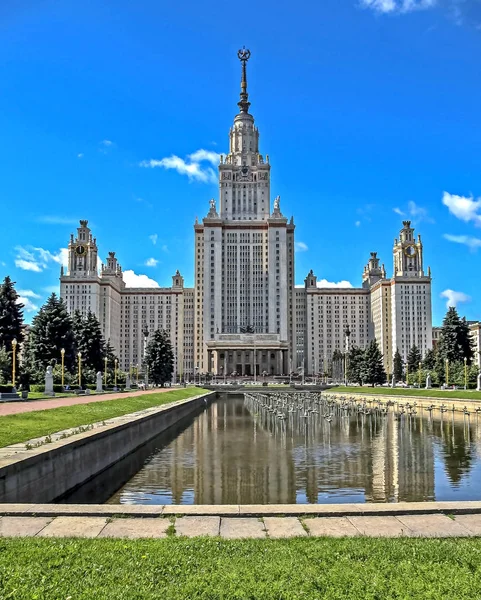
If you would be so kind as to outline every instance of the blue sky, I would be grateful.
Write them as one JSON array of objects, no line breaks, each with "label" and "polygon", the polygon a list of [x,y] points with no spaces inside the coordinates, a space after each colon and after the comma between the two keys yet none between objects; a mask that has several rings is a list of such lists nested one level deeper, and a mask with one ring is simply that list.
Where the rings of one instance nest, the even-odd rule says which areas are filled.
[{"label": "blue sky", "polygon": [[237,110],[240,70],[236,50],[244,45],[252,51],[248,74],[251,109],[261,133],[261,152],[270,155],[273,197],[280,194],[283,214],[294,216],[297,227],[296,281],[300,284],[311,267],[320,279],[360,285],[362,269],[371,251],[377,251],[392,275],[392,244],[404,218],[411,218],[425,245],[425,266],[432,267],[434,323],[441,322],[448,301],[457,302],[459,311],[470,319],[481,319],[480,272],[481,242],[481,77],[481,0],[328,0],[295,4],[281,0],[250,4],[212,2],[96,1],[21,0],[0,3],[0,201],[1,207],[0,276],[11,274],[27,303],[29,320],[51,290],[58,290],[59,269],[69,237],[80,218],[89,219],[103,258],[113,249],[131,280],[171,285],[171,275],[179,268],[190,286],[193,282],[193,222],[207,213],[209,199],[217,196],[214,161],[228,146],[228,131]]}]

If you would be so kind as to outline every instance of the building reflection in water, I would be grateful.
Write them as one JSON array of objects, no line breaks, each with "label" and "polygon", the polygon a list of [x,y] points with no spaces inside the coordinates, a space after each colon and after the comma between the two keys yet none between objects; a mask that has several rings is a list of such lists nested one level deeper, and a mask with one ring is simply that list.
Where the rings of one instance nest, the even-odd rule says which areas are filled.
[{"label": "building reflection in water", "polygon": [[365,414],[354,411],[347,414],[335,407],[329,409],[333,415],[332,422],[325,419],[322,404],[318,413],[305,418],[300,411],[293,411],[284,419],[265,409],[251,406],[242,396],[224,396],[195,418],[192,424],[149,459],[141,470],[110,499],[110,503],[181,504],[236,504],[424,501],[450,499],[457,493],[456,499],[481,497],[481,478],[472,476],[476,470],[481,474],[480,451],[481,436],[476,415],[470,417],[470,422],[461,414],[434,415],[420,409],[416,415],[400,414],[394,409],[386,415],[378,413]]}]

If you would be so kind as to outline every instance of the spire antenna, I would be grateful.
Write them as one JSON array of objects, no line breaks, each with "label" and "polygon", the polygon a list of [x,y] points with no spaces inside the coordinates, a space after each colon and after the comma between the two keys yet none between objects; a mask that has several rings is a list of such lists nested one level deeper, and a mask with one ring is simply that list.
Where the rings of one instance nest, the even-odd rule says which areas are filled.
[{"label": "spire antenna", "polygon": [[251,52],[243,46],[243,48],[238,51],[238,57],[242,64],[242,72],[241,85],[240,100],[238,104],[241,113],[246,113],[247,115],[250,106],[250,102],[248,101],[247,84],[246,65],[251,55]]}]

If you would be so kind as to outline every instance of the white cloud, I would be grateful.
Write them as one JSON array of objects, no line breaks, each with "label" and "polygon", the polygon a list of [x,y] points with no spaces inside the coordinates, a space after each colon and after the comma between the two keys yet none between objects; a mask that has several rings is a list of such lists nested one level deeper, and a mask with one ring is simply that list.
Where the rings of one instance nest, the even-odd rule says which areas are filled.
[{"label": "white cloud", "polygon": [[15,265],[22,270],[37,272],[41,272],[48,268],[49,264],[53,262],[65,266],[68,262],[68,249],[66,248],[59,249],[59,250],[56,254],[42,248],[28,246],[26,247],[17,246],[15,249],[17,253],[15,260]]},{"label": "white cloud", "polygon": [[17,290],[18,296],[16,303],[20,305],[20,303],[24,305],[24,310],[27,312],[34,312],[39,309],[38,305],[34,303],[32,299],[38,299],[42,297],[31,290]]},{"label": "white cloud", "polygon": [[145,266],[150,267],[156,267],[159,261],[157,259],[153,258],[146,259]]},{"label": "white cloud", "polygon": [[353,287],[351,283],[345,280],[344,280],[337,282],[332,282],[325,280],[327,279],[323,279],[317,282],[317,287],[320,288],[351,288]]},{"label": "white cloud", "polygon": [[109,147],[113,146],[113,142],[111,140],[105,139],[101,142],[101,146],[102,145],[106,147]]},{"label": "white cloud", "polygon": [[446,306],[447,308],[451,307],[455,307],[459,304],[457,303],[468,302],[471,300],[471,297],[462,292],[455,291],[450,289],[448,289],[441,292],[440,297],[447,299]]},{"label": "white cloud", "polygon": [[391,13],[396,14],[406,13],[431,8],[437,4],[437,0],[359,0],[362,7],[371,9],[378,13],[387,14]]},{"label": "white cloud", "polygon": [[359,220],[355,222],[355,226],[358,227],[362,226],[361,225],[361,220],[360,222]]},{"label": "white cloud", "polygon": [[428,215],[428,211],[424,208],[418,205],[413,201],[409,201],[408,204],[407,209],[403,210],[398,207],[393,208],[393,212],[397,214],[402,217],[410,216],[414,220],[419,223],[423,221],[430,223],[434,223],[434,220]]},{"label": "white cloud", "polygon": [[[331,282],[325,279],[323,279],[317,282],[317,288],[353,288],[353,286],[349,281],[344,280],[337,282]],[[295,288],[304,288],[304,285],[296,285]]]},{"label": "white cloud", "polygon": [[60,225],[77,225],[79,221],[75,218],[71,218],[59,216],[51,215],[44,215],[39,217],[38,217],[37,221],[45,224]]},{"label": "white cloud", "polygon": [[444,234],[444,238],[449,241],[460,244],[465,245],[473,251],[481,247],[481,239],[466,235],[461,235],[455,236],[457,235]]},{"label": "white cloud", "polygon": [[83,159],[84,154],[82,153],[78,153],[77,156],[77,158],[81,159],[82,157]]},{"label": "white cloud", "polygon": [[158,238],[158,234],[153,234],[149,236],[149,238],[152,242],[155,246],[156,245]]},{"label": "white cloud", "polygon": [[481,198],[474,200],[473,197],[466,197],[449,194],[448,192],[444,192],[442,202],[455,217],[465,222],[472,222],[477,226],[481,226]]},{"label": "white cloud", "polygon": [[183,175],[187,175],[188,179],[208,183],[214,183],[218,180],[214,168],[201,164],[206,162],[216,166],[220,161],[220,154],[202,149],[200,149],[183,159],[175,155],[158,160],[154,159],[146,160],[141,162],[140,166],[146,168],[155,168],[160,167],[166,169],[172,169]]},{"label": "white cloud", "polygon": [[300,252],[304,252],[308,250],[308,246],[304,242],[298,241],[299,242],[295,242],[295,251]]},{"label": "white cloud", "polygon": [[41,298],[41,296],[31,290],[17,290],[17,294],[20,296],[37,299]]},{"label": "white cloud", "polygon": [[397,207],[393,209],[393,212],[401,216],[406,216],[406,213],[401,210],[401,209]]},{"label": "white cloud", "polygon": [[135,274],[133,270],[128,270],[123,272],[123,279],[125,283],[127,288],[158,288],[160,287],[158,283],[146,275],[141,274],[139,275]]}]

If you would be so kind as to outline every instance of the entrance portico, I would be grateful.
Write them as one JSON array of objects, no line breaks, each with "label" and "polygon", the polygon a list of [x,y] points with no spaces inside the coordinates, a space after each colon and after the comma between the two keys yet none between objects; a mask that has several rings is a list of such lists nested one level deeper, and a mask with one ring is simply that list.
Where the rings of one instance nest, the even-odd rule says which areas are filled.
[{"label": "entrance portico", "polygon": [[288,342],[281,341],[279,335],[275,334],[216,334],[215,339],[207,342],[207,359],[208,371],[218,376],[237,374],[239,376],[260,376],[264,373],[268,375],[284,375],[289,373],[288,348]]}]

